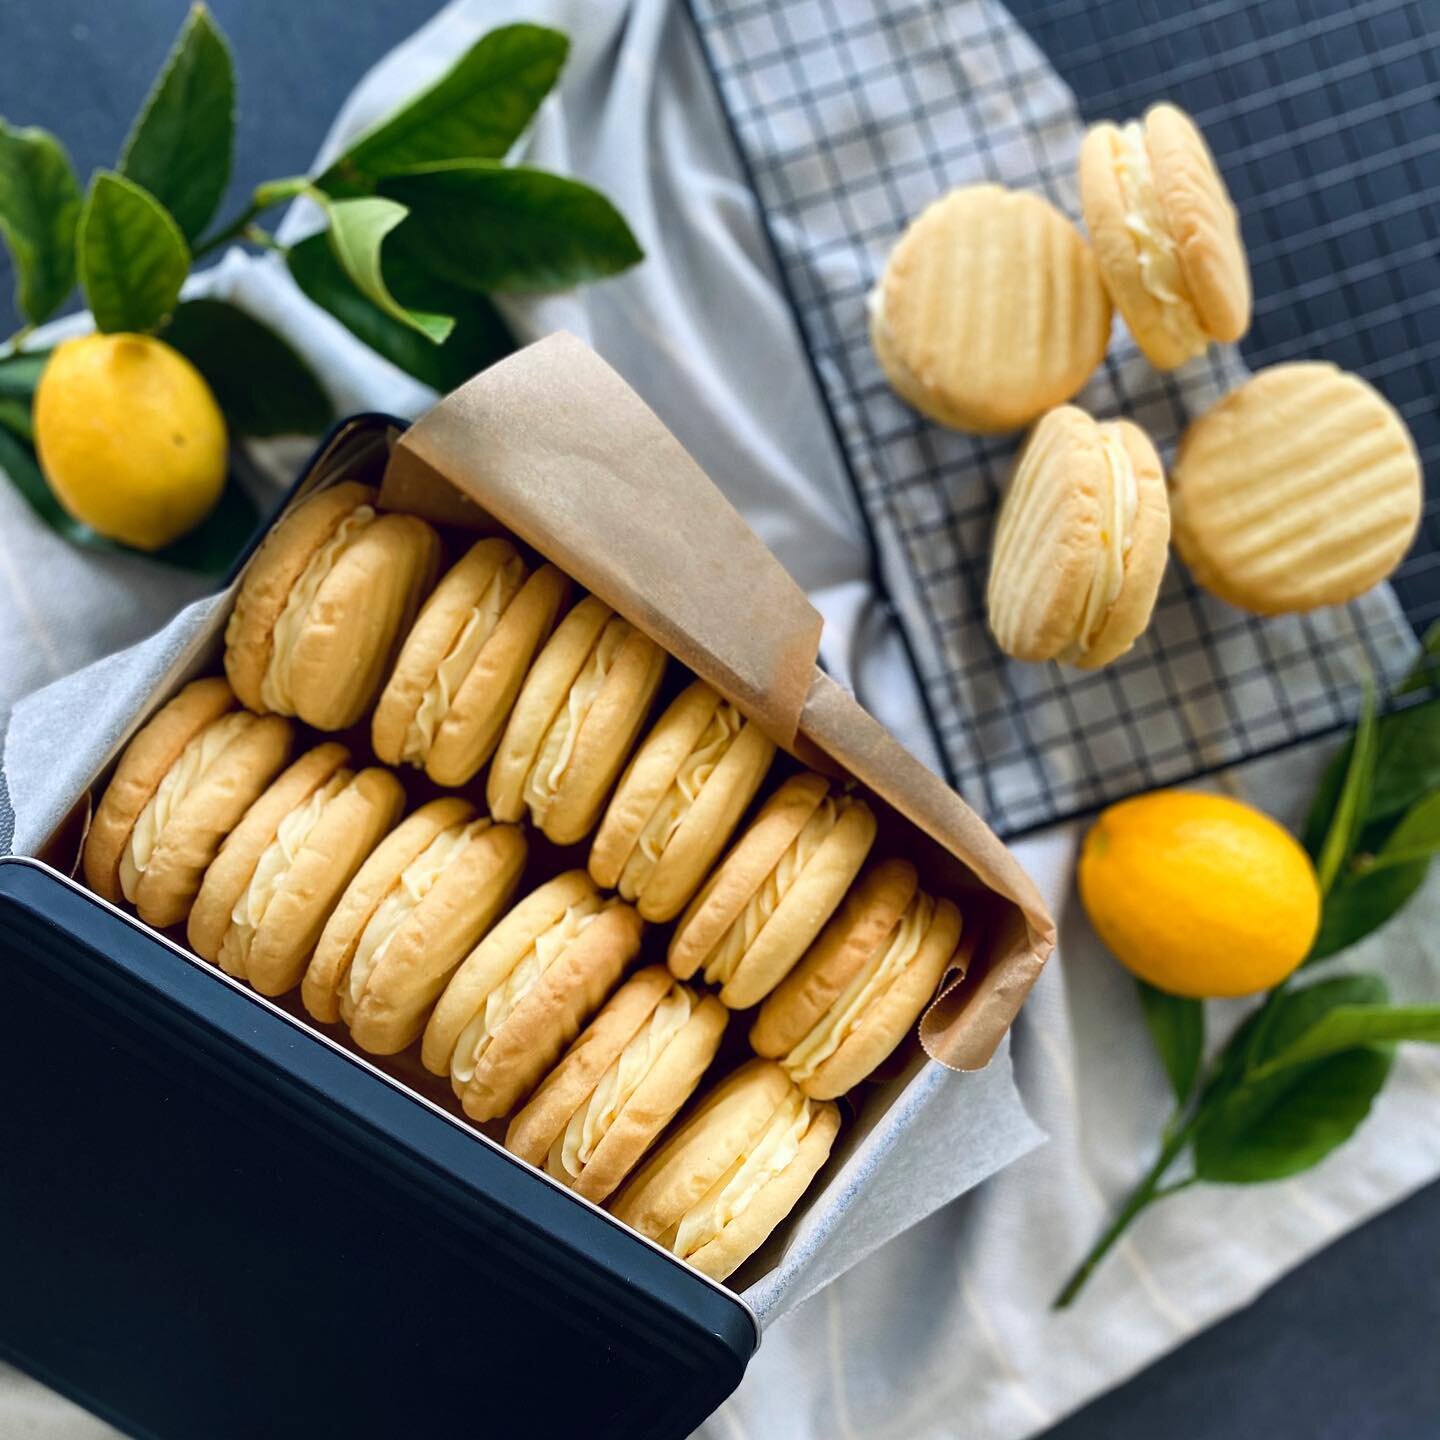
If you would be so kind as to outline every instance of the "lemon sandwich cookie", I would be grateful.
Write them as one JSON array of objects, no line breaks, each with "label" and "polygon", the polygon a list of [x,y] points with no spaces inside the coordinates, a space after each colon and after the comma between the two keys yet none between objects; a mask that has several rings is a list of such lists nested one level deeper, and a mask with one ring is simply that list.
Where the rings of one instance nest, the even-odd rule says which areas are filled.
[{"label": "lemon sandwich cookie", "polygon": [[281,717],[260,718],[236,707],[236,697],[225,680],[217,677],[193,681],[158,711],[130,742],[96,811],[83,851],[83,873],[90,888],[110,902],[129,901],[145,923],[164,928],[184,920],[221,843],[289,758],[294,728]]},{"label": "lemon sandwich cookie", "polygon": [[758,1055],[776,1059],[806,1095],[823,1100],[839,1096],[867,1077],[892,1052],[919,1018],[955,953],[962,929],[960,912],[950,900],[934,899],[919,888],[916,872],[910,862],[891,859],[869,868],[805,958],[763,1004],[749,1038]]},{"label": "lemon sandwich cookie", "polygon": [[997,519],[987,593],[988,619],[996,644],[1011,657],[1032,661],[1055,660],[1086,669],[1099,668],[1129,650],[1149,622],[1166,564],[1170,518],[1161,459],[1145,433],[1126,419],[1099,423],[1077,407],[1065,406],[1053,410],[1038,423],[1018,459]]},{"label": "lemon sandwich cookie", "polygon": [[878,360],[891,384],[905,400],[933,419],[962,430],[993,434],[1019,428],[1081,390],[1104,356],[1111,325],[1111,308],[1093,254],[1074,225],[1042,197],[989,184],[957,189],[934,202],[913,221],[895,247],[870,298],[871,340]]},{"label": "lemon sandwich cookie", "polygon": [[1121,126],[1106,122],[1091,127],[1082,144],[1079,169],[1083,213],[1105,285],[1145,357],[1157,368],[1168,371],[1203,353],[1209,343],[1238,341],[1248,329],[1251,313],[1250,275],[1236,211],[1203,136],[1188,115],[1171,104],[1158,104],[1141,119]]},{"label": "lemon sandwich cookie", "polygon": [[682,980],[701,973],[707,982],[720,986],[720,999],[732,1010],[757,1005],[794,966],[840,904],[868,855],[876,833],[875,815],[860,797],[836,789],[822,776],[807,772],[787,779],[764,804],[742,836],[694,899],[672,937],[668,953],[669,969]]},{"label": "lemon sandwich cookie", "polygon": [[1395,569],[1414,540],[1423,507],[1423,475],[1414,443],[1400,415],[1364,380],[1324,362],[1300,362],[1262,370],[1188,427],[1181,440],[1170,487],[1176,549],[1200,585],[1231,603],[1262,615],[1295,612],[1348,601],[1380,582]]},{"label": "lemon sandwich cookie", "polygon": [[661,680],[667,657],[658,645],[591,595],[575,606],[556,628],[527,677],[491,765],[486,792],[491,813],[500,821],[518,821],[528,808],[534,824],[555,844],[578,842],[591,830],[642,726]]},{"label": "lemon sandwich cookie", "polygon": [[439,558],[439,538],[429,525],[415,516],[377,513],[373,488],[345,481],[305,500],[266,537],[245,575],[226,631],[225,670],[243,704],[257,713],[294,715],[320,730],[341,730],[357,722],[372,704],[389,669],[399,640],[434,580]]},{"label": "lemon sandwich cookie", "polygon": [[837,1106],[813,1100],[800,1091],[776,1064],[758,1060],[749,1062],[714,1089],[644,1163],[609,1206],[613,1215],[716,1280],[724,1280],[755,1252],[796,1205],[827,1160],[840,1124]]},{"label": "lemon sandwich cookie", "polygon": [[589,860],[590,876],[602,887],[617,889],[649,922],[663,922],[674,918],[685,907],[719,855],[762,782],[776,750],[771,740],[705,683],[696,681],[680,694],[652,728],[624,774],[595,837]]},{"label": "lemon sandwich cookie", "polygon": [[409,764],[423,769],[438,785],[457,786],[469,782],[491,756],[536,651],[549,633],[568,590],[569,580],[551,564],[530,575],[520,553],[507,539],[481,539],[449,571],[426,602],[406,640],[375,711],[371,734],[376,757],[388,764]]},{"label": "lemon sandwich cookie", "polygon": [[478,1122],[501,1118],[527,1097],[605,999],[639,949],[643,923],[631,906],[600,894],[583,870],[572,870],[544,883],[514,907],[459,967],[427,1024],[420,1057],[428,1070],[439,1076],[448,1075],[468,1117]]},{"label": "lemon sandwich cookie", "polygon": [[675,980],[663,966],[650,966],[639,971],[620,987],[510,1123],[505,1142],[507,1148],[596,1203],[602,1202],[616,1189],[695,1090],[718,1049],[729,1013],[714,996],[703,996]]},{"label": "lemon sandwich cookie", "polygon": [[360,868],[323,930],[302,984],[302,998],[310,1014],[322,1022],[345,1021],[357,1046],[373,1054],[397,1054],[421,1034],[433,1004],[464,957],[489,928],[512,894],[524,865],[527,846],[519,829],[494,823],[460,798],[445,798],[420,807],[385,838]]},{"label": "lemon sandwich cookie", "polygon": [[404,800],[402,787],[391,773],[375,766],[356,773],[349,768],[349,751],[332,742],[315,747],[290,765],[250,807],[207,871],[188,920],[188,939],[195,952],[268,996],[284,994],[299,984],[326,921],[359,867],[400,816]]}]

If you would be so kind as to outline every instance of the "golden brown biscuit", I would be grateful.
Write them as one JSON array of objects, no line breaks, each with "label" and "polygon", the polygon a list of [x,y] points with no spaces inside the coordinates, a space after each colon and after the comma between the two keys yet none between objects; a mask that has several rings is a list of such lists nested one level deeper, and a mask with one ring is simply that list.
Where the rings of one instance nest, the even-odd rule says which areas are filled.
[{"label": "golden brown biscuit", "polygon": [[401,814],[405,795],[397,779],[376,766],[356,774],[348,768],[349,753],[343,746],[327,742],[302,755],[253,803],[208,869],[188,921],[187,937],[196,953],[267,995],[281,995],[298,985],[328,917],[360,865]]},{"label": "golden brown biscuit", "polygon": [[619,988],[509,1125],[505,1146],[593,1202],[602,1202],[614,1191],[693,1092],[718,1049],[729,1014],[715,997],[703,996],[674,980],[663,966],[651,966],[637,972]]},{"label": "golden brown biscuit", "polygon": [[234,696],[223,678],[191,682],[138,733],[122,757],[87,836],[83,858],[86,882],[107,900],[129,900],[146,923],[162,928],[182,922],[221,843],[289,756],[294,728],[279,716],[263,719],[234,708]]},{"label": "golden brown biscuit", "polygon": [[478,1122],[504,1117],[531,1092],[605,998],[639,948],[643,923],[629,905],[600,895],[584,872],[574,869],[542,885],[512,909],[457,970],[426,1027],[421,1059],[432,1074],[448,1075],[468,1117]]},{"label": "golden brown biscuit", "polygon": [[513,823],[528,809],[537,828],[556,844],[571,844],[583,838],[594,825],[608,793],[629,754],[659,686],[667,659],[661,648],[591,595],[575,606],[555,630],[525,680],[492,763],[487,782],[487,800],[495,818]]},{"label": "golden brown biscuit", "polygon": [[923,210],[897,243],[870,300],[872,345],[887,378],[904,399],[935,420],[965,431],[996,433],[1019,428],[1080,390],[1099,364],[1108,343],[1112,311],[1091,250],[1073,224],[1041,196],[988,184],[955,189]]},{"label": "golden brown biscuit", "polygon": [[602,887],[617,889],[650,922],[669,921],[684,908],[720,853],[763,780],[774,754],[774,743],[704,682],[695,681],[678,696],[657,722],[627,767],[596,835],[589,859],[590,876]]},{"label": "golden brown biscuit", "polygon": [[1046,415],[1037,425],[1018,458],[997,519],[987,596],[989,625],[999,647],[1014,658],[1033,661],[1055,660],[1089,670],[1103,666],[1129,650],[1149,622],[1167,559],[1170,519],[1161,460],[1147,436],[1128,420],[1097,422],[1077,407],[1062,406]]},{"label": "golden brown biscuit", "polygon": [[1106,121],[1089,129],[1080,152],[1080,178],[1083,214],[1106,287],[1145,356],[1159,369],[1170,370],[1203,353],[1209,343],[1238,341],[1248,329],[1251,311],[1250,277],[1236,210],[1201,133],[1189,116],[1171,104],[1152,106],[1143,119],[1119,127]]},{"label": "golden brown biscuit", "polygon": [[439,538],[428,524],[414,516],[375,513],[373,489],[345,481],[305,500],[268,535],[247,570],[226,630],[225,669],[242,703],[255,712],[294,715],[320,730],[339,730],[355,723],[373,703],[404,633],[434,580],[439,558]]},{"label": "golden brown biscuit", "polygon": [[436,783],[455,787],[469,782],[490,757],[537,649],[552,627],[570,583],[554,566],[546,565],[530,576],[519,552],[508,540],[494,538],[478,541],[447,574],[424,605],[403,646],[372,718],[372,740],[377,757],[386,763],[421,766]]},{"label": "golden brown biscuit", "polygon": [[762,1056],[776,1059],[806,1095],[822,1100],[839,1096],[868,1076],[897,1046],[917,1020],[955,954],[961,931],[960,911],[948,900],[935,900],[920,890],[914,866],[904,860],[886,860],[869,869],[802,961],[764,1002],[750,1034],[752,1047]]},{"label": "golden brown biscuit", "polygon": [[841,902],[870,850],[877,829],[873,813],[861,798],[834,790],[824,777],[809,772],[789,778],[773,794],[691,904],[672,937],[667,958],[670,970],[683,980],[700,971],[709,983],[721,986],[720,999],[733,1010],[757,1004],[794,966]]},{"label": "golden brown biscuit", "polygon": [[747,1063],[712,1091],[657,1149],[618,1194],[609,1208],[616,1217],[715,1279],[724,1279],[760,1247],[777,1225],[789,1214],[827,1160],[840,1123],[837,1107],[804,1096],[775,1064],[758,1059]]},{"label": "golden brown biscuit", "polygon": [[460,798],[446,798],[422,806],[390,833],[361,866],[324,928],[303,980],[302,997],[309,1013],[322,1022],[345,1021],[357,1046],[374,1054],[396,1054],[421,1034],[432,1006],[469,950],[485,934],[517,885],[527,852],[524,837],[515,827],[495,824]]},{"label": "golden brown biscuit", "polygon": [[1392,573],[1413,541],[1423,507],[1423,474],[1413,441],[1400,415],[1363,379],[1324,362],[1301,362],[1264,369],[1190,425],[1181,439],[1171,487],[1175,549],[1200,584],[1233,604],[1263,615],[1302,611],[1352,600]]}]

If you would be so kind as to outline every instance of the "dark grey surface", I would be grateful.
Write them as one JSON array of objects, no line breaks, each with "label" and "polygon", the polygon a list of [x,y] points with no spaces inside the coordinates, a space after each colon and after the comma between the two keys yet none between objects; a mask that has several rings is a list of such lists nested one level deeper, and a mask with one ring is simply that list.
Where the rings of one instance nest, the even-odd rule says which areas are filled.
[{"label": "dark grey surface", "polygon": [[[1440,1185],[1432,1188],[1352,1234],[1272,1289],[1254,1307],[1213,1329],[1051,1432],[1052,1440],[1231,1440],[1251,1436],[1274,1440],[1432,1440],[1440,1433],[1440,1294],[1433,1263],[1440,1237]],[[432,13],[430,0],[212,0],[212,7],[235,47],[240,73],[240,124],[236,176],[226,214],[256,181],[304,169],[343,99],[366,68]],[[128,123],[185,12],[185,0],[49,0],[38,6],[0,0],[0,109],[12,123],[42,123],[65,139],[82,171],[113,162]],[[0,310],[6,334],[14,319],[5,275]]]}]

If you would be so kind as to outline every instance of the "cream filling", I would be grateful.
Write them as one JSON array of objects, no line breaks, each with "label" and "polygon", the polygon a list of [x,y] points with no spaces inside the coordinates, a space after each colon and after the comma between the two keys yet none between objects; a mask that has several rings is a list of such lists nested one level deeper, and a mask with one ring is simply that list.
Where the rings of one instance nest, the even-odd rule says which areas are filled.
[{"label": "cream filling", "polygon": [[687,1023],[695,1006],[693,995],[685,986],[675,986],[662,1000],[603,1075],[585,1104],[574,1113],[564,1131],[553,1143],[546,1160],[546,1170],[558,1179],[578,1178],[623,1109],[671,1041]]},{"label": "cream filling", "polygon": [[506,607],[507,595],[512,587],[513,573],[511,564],[498,568],[438,667],[435,676],[427,687],[407,728],[402,745],[401,761],[423,766],[441,723],[450,709],[455,696],[469,674],[484,646],[496,628]]},{"label": "cream filling", "polygon": [[1209,343],[1189,294],[1173,239],[1153,177],[1141,122],[1130,122],[1121,129],[1121,143],[1116,155],[1116,173],[1123,205],[1123,222],[1135,245],[1142,286],[1159,305],[1163,324],[1173,341],[1184,350],[1187,358],[1203,353]]},{"label": "cream filling", "polygon": [[339,770],[306,800],[291,810],[278,825],[275,836],[261,853],[249,882],[232,908],[229,925],[222,937],[219,960],[229,973],[243,973],[256,933],[274,897],[282,888],[291,866],[310,836],[328,802],[350,783],[350,771]]},{"label": "cream filling", "polygon": [[618,888],[624,899],[633,900],[641,894],[666,847],[679,829],[690,809],[743,726],[743,717],[729,703],[722,703],[717,708],[693,749],[683,762],[673,782],[646,823],[621,873]]},{"label": "cream filling", "polygon": [[841,1047],[869,1008],[916,958],[935,913],[935,901],[923,892],[917,891],[892,935],[888,945],[876,951],[812,1029],[785,1057],[783,1065],[796,1083],[804,1083]]},{"label": "cream filling", "polygon": [[377,517],[374,508],[361,504],[344,518],[330,537],[312,556],[288,595],[271,637],[271,655],[262,681],[261,700],[268,710],[284,714],[294,714],[295,707],[290,689],[290,669],[295,648],[309,620],[310,612],[322,584],[351,543]]},{"label": "cream filling", "polygon": [[837,801],[828,795],[815,810],[739,915],[728,928],[706,961],[703,977],[711,984],[724,985],[732,978],[742,959],[774,912],[851,802],[847,796]]},{"label": "cream filling", "polygon": [[461,1032],[451,1059],[452,1078],[458,1086],[468,1085],[496,1033],[523,997],[603,909],[604,903],[598,895],[590,894],[573,904],[557,922],[538,935],[503,981],[486,996],[472,1019]]},{"label": "cream filling", "polygon": [[156,790],[140,813],[128,837],[120,859],[119,872],[123,896],[133,903],[139,880],[148,867],[155,847],[170,819],[192,792],[207,770],[233,740],[253,723],[253,718],[245,711],[234,711],[211,722],[188,742],[161,780]]},{"label": "cream filling", "polygon": [[1057,657],[1063,663],[1073,663],[1082,658],[1092,646],[1124,583],[1125,562],[1133,544],[1138,505],[1138,487],[1133,464],[1114,426],[1102,425],[1099,430],[1106,463],[1100,498],[1101,514],[1101,544],[1096,556],[1083,603],[1080,623],[1075,641]]},{"label": "cream filling", "polygon": [[632,628],[627,622],[615,617],[607,622],[582,669],[571,686],[564,705],[547,730],[524,784],[524,798],[537,822],[543,819],[558,790],[583,723]]},{"label": "cream filling", "polygon": [[766,1183],[780,1175],[795,1159],[812,1117],[811,1101],[795,1090],[782,1102],[748,1155],[743,1155],[679,1221],[670,1244],[673,1253],[687,1259],[720,1235],[724,1228],[740,1217]]},{"label": "cream filling", "polygon": [[395,884],[376,908],[362,932],[349,968],[346,982],[350,1000],[358,1004],[372,974],[400,927],[435,885],[449,866],[459,859],[472,839],[491,825],[489,817],[481,817],[462,825],[453,825],[436,836],[422,852],[406,866]]}]

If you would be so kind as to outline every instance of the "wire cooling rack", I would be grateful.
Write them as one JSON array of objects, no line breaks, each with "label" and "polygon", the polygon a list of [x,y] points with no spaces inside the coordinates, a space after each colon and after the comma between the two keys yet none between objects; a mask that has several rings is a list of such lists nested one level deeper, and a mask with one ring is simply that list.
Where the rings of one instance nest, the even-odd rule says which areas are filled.
[{"label": "wire cooling rack", "polygon": [[[1440,503],[1433,480],[1440,451],[1440,99],[1433,0],[1015,0],[691,0],[692,11],[872,537],[878,581],[901,622],[950,779],[1007,836],[1066,819],[1138,789],[1182,780],[1331,731],[1353,718],[1365,677],[1392,682],[1413,658],[1415,630],[1440,615]],[[1287,359],[1321,356],[1366,375],[1407,417],[1431,482],[1419,541],[1388,589],[1312,615],[1258,620],[1207,596],[1172,562],[1149,632],[1125,658],[1097,674],[1009,662],[989,640],[983,608],[990,530],[1017,439],[969,438],[926,422],[893,396],[870,352],[864,302],[905,222],[948,187],[987,180],[1038,190],[1078,218],[1075,160],[1085,121],[1132,118],[1161,97],[1180,102],[1204,128],[1240,209],[1257,295],[1254,325],[1241,353],[1220,348],[1171,377],[1151,370],[1118,323],[1107,361],[1077,401],[1098,414],[1128,414],[1150,430],[1168,461],[1183,425],[1255,368]]]}]

